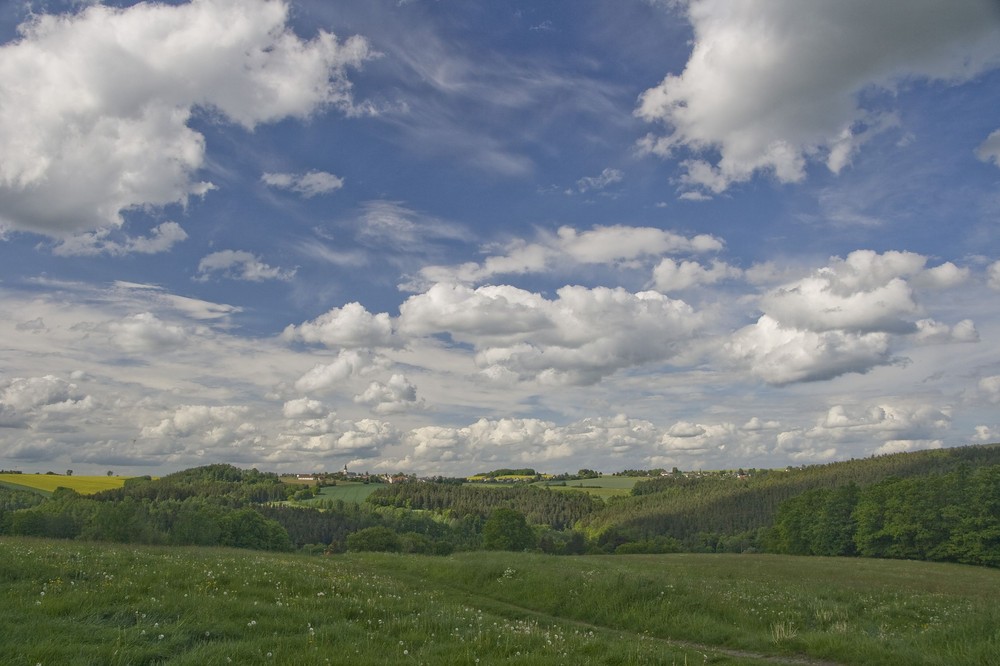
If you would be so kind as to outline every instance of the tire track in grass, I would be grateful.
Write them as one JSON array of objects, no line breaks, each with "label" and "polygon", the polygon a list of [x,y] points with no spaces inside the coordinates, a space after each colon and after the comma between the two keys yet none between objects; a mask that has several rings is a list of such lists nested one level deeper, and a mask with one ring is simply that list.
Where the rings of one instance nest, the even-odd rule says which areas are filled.
[{"label": "tire track in grass", "polygon": [[[534,619],[547,624],[560,624],[607,634],[615,634],[641,641],[651,641],[675,648],[695,651],[701,653],[706,660],[711,656],[753,661],[762,664],[775,664],[787,666],[846,666],[840,662],[817,659],[805,656],[771,655],[676,639],[657,637],[550,614],[539,611],[458,587],[448,586],[449,592],[460,595],[470,603],[480,606],[484,610],[489,610],[516,619]],[[426,585],[417,575],[394,568],[392,574],[398,578],[404,579],[407,585],[420,587]]]}]

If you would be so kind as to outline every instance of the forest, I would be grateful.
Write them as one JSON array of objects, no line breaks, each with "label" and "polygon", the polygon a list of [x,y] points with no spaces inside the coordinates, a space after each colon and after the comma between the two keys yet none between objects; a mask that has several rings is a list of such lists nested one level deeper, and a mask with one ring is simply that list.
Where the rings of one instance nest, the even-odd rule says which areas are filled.
[{"label": "forest", "polygon": [[2,534],[145,544],[219,546],[332,554],[350,551],[384,551],[437,555],[480,550],[525,550],[558,555],[687,552],[766,552],[786,554],[912,559],[1000,566],[1000,444],[915,452],[777,470],[700,473],[631,471],[641,478],[627,495],[603,500],[580,489],[547,487],[529,481],[493,485],[442,478],[381,485],[362,502],[311,499],[318,488],[283,482],[276,474],[215,463],[158,478],[129,478],[122,487],[85,496],[63,487],[47,496],[10,485],[0,487],[0,530]]}]

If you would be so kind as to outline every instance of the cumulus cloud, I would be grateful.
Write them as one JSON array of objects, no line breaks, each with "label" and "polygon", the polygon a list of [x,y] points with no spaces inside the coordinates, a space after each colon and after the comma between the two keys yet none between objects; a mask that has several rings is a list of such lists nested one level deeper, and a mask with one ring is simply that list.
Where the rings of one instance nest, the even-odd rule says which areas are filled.
[{"label": "cumulus cloud", "polygon": [[469,262],[456,266],[429,266],[420,270],[420,278],[402,286],[416,292],[438,282],[480,283],[498,275],[516,275],[545,272],[558,265],[619,264],[627,265],[646,259],[653,259],[669,254],[701,254],[721,251],[724,246],[723,240],[711,235],[700,234],[689,237],[670,231],[651,227],[636,227],[624,225],[596,226],[582,232],[570,226],[562,226],[554,234],[541,232],[533,243],[518,238],[507,244],[502,253],[489,255],[482,263]]},{"label": "cumulus cloud", "polygon": [[258,442],[259,436],[258,429],[251,421],[248,407],[240,405],[207,406],[203,405],[183,405],[178,407],[156,424],[143,426],[139,437],[143,438],[171,440],[190,439],[197,443],[216,446],[234,444],[240,442],[247,444]]},{"label": "cumulus cloud", "polygon": [[987,282],[989,287],[994,290],[1000,291],[1000,261],[996,261],[989,265],[987,269]]},{"label": "cumulus cloud", "polygon": [[454,340],[471,344],[477,349],[476,360],[487,376],[524,380],[535,379],[554,384],[590,384],[621,369],[652,362],[665,362],[679,355],[701,323],[701,317],[687,304],[651,291],[632,293],[620,288],[615,289],[568,286],[559,289],[554,300],[510,286],[487,286],[474,289],[459,285],[438,284],[423,294],[410,297],[400,308],[400,329],[415,336],[447,332]]},{"label": "cumulus cloud", "polygon": [[992,427],[984,425],[979,425],[974,428],[975,433],[973,437],[974,440],[980,442],[995,442],[1000,441],[1000,428]]},{"label": "cumulus cloud", "polygon": [[[915,2],[872,2],[853,0],[832,4],[817,0],[752,0],[734,5],[726,0],[690,0],[685,7],[694,32],[694,47],[682,74],[668,74],[661,83],[642,94],[635,114],[649,122],[661,122],[670,128],[666,136],[649,135],[640,142],[640,149],[668,157],[683,150],[695,156],[685,161],[682,181],[687,188],[718,193],[764,169],[784,183],[803,180],[808,162],[822,161],[834,174],[844,168],[867,139],[895,122],[893,114],[864,104],[861,93],[873,89],[896,90],[900,84],[917,79],[960,83],[1000,64],[1000,14],[992,0],[972,0],[955,5],[926,0]],[[993,136],[979,150],[982,159],[995,157]],[[696,156],[709,152],[720,155],[716,164]]]},{"label": "cumulus cloud", "polygon": [[321,417],[327,413],[325,406],[319,401],[307,398],[301,398],[290,400],[285,402],[282,409],[283,416],[288,419],[293,419],[314,418]]},{"label": "cumulus cloud", "polygon": [[104,254],[119,256],[133,253],[142,254],[155,254],[169,251],[177,244],[187,239],[188,235],[177,223],[169,221],[154,227],[149,236],[132,237],[106,228],[95,231],[67,236],[60,239],[53,249],[53,254],[60,256],[93,256]]},{"label": "cumulus cloud", "polygon": [[201,259],[198,268],[198,275],[194,278],[199,281],[207,281],[214,273],[226,278],[238,280],[257,282],[269,280],[289,281],[295,276],[295,269],[283,269],[270,266],[262,261],[254,254],[244,251],[225,250],[212,253]]},{"label": "cumulus cloud", "polygon": [[990,401],[996,403],[1000,403],[1000,375],[993,375],[981,379],[978,384],[979,389],[983,392]]},{"label": "cumulus cloud", "polygon": [[332,414],[323,418],[307,419],[296,421],[279,434],[277,449],[271,453],[272,459],[284,461],[299,462],[304,458],[322,460],[332,455],[350,455],[354,457],[370,458],[378,455],[381,447],[398,441],[400,436],[398,431],[389,423],[372,419],[362,419],[358,421],[339,419]]},{"label": "cumulus cloud", "polygon": [[741,433],[731,423],[703,424],[680,422],[665,430],[649,421],[618,415],[586,418],[563,425],[533,418],[481,419],[465,427],[430,426],[413,429],[404,435],[403,444],[408,453],[404,463],[418,469],[441,469],[442,465],[470,469],[476,466],[523,464],[538,467],[539,463],[586,465],[589,461],[642,460],[645,465],[660,466],[689,463],[697,460],[716,460],[723,451],[737,455],[752,449],[758,453],[763,450],[754,433]]},{"label": "cumulus cloud", "polygon": [[836,456],[844,448],[861,453],[880,455],[920,449],[939,448],[943,445],[938,435],[950,426],[952,418],[950,409],[926,404],[894,404],[889,401],[867,404],[835,404],[819,417],[813,427],[799,428],[777,434],[775,452],[795,460],[811,461],[828,460]]},{"label": "cumulus cloud", "polygon": [[339,386],[351,378],[365,375],[388,366],[388,360],[367,350],[351,349],[342,349],[332,363],[318,364],[303,375],[295,382],[295,389],[304,393],[320,392]]},{"label": "cumulus cloud", "polygon": [[93,401],[90,396],[83,393],[76,384],[52,375],[47,375],[39,377],[14,378],[0,389],[0,427],[27,428],[33,419],[48,413],[75,412],[92,407]]},{"label": "cumulus cloud", "polygon": [[662,435],[657,448],[662,455],[715,455],[726,449],[727,445],[737,441],[737,429],[732,423],[708,424],[700,424],[682,421],[674,424]]},{"label": "cumulus cloud", "polygon": [[404,436],[404,443],[410,451],[410,462],[424,469],[436,463],[464,460],[485,465],[498,461],[508,464],[536,464],[543,462],[573,459],[578,462],[594,455],[620,457],[646,449],[656,443],[661,435],[660,431],[650,422],[618,415],[611,417],[589,418],[563,426],[539,419],[525,418],[481,419],[469,426],[457,428],[432,426],[413,429]]},{"label": "cumulus cloud", "polygon": [[755,375],[767,383],[780,385],[798,382],[830,379],[851,372],[864,373],[877,366],[891,362],[889,351],[889,335],[880,332],[854,333],[833,330],[821,332],[785,327],[768,315],[763,315],[756,323],[737,331],[726,345],[726,352],[735,360],[745,363]]},{"label": "cumulus cloud", "polygon": [[633,227],[621,225],[596,226],[590,230],[582,232],[567,226],[560,227],[557,233],[556,247],[580,263],[603,263],[633,259],[643,256],[655,256],[671,253],[699,253],[720,251],[723,246],[722,241],[711,235],[701,234],[688,238],[670,231],[648,227]]},{"label": "cumulus cloud", "polygon": [[978,342],[980,338],[974,322],[968,319],[963,320],[952,326],[930,319],[921,319],[916,322],[917,331],[914,338],[919,342],[925,344],[939,344],[957,342]]},{"label": "cumulus cloud", "polygon": [[808,435],[817,439],[880,440],[885,443],[875,452],[880,453],[897,452],[918,448],[933,448],[934,435],[950,425],[951,418],[950,409],[927,405],[902,405],[885,403],[870,405],[833,405],[818,422],[815,428]]},{"label": "cumulus cloud", "polygon": [[277,173],[264,173],[261,178],[264,183],[272,187],[289,190],[308,198],[332,192],[343,187],[344,181],[335,175],[321,171],[310,171],[303,174]]},{"label": "cumulus cloud", "polygon": [[864,373],[877,366],[898,361],[890,355],[891,336],[910,335],[920,343],[973,342],[979,338],[972,320],[963,320],[952,327],[925,317],[917,318],[923,312],[915,297],[914,285],[936,289],[953,287],[965,280],[968,272],[949,263],[926,269],[927,258],[918,254],[892,251],[881,254],[861,249],[843,258],[833,258],[828,265],[801,279],[771,289],[760,298],[760,306],[764,313],[757,322],[736,332],[725,348],[731,357],[748,365],[755,374],[768,383],[777,384],[828,379],[850,372]]},{"label": "cumulus cloud", "polygon": [[367,405],[377,414],[387,414],[405,412],[421,407],[423,403],[417,397],[417,388],[402,374],[393,374],[387,382],[372,382],[363,393],[357,395],[354,399],[356,403]]},{"label": "cumulus cloud", "polygon": [[739,278],[742,274],[741,270],[719,261],[713,262],[708,269],[697,261],[686,261],[678,262],[670,258],[664,258],[655,268],[653,274],[654,289],[666,293],[687,289],[698,286],[715,284],[721,280]]},{"label": "cumulus cloud", "polygon": [[181,204],[214,188],[196,175],[205,162],[205,138],[188,124],[201,110],[249,129],[288,117],[305,118],[323,107],[336,107],[347,113],[356,113],[346,72],[371,56],[365,39],[356,36],[342,42],[322,29],[310,41],[299,38],[288,25],[289,7],[283,0],[196,0],[183,4],[141,3],[124,9],[93,4],[75,14],[37,15],[19,28],[20,38],[0,48],[0,150],[4,156],[0,171],[0,223],[11,228],[60,237],[76,232],[123,226],[123,213],[131,209]]},{"label": "cumulus cloud", "polygon": [[334,308],[314,320],[302,323],[298,326],[290,325],[281,334],[284,340],[324,345],[328,347],[346,347],[353,348],[394,346],[397,341],[393,332],[392,322],[387,312],[373,315],[359,303],[351,302],[340,308]]},{"label": "cumulus cloud", "polygon": [[190,333],[182,326],[166,323],[150,312],[146,312],[132,315],[110,323],[108,327],[112,342],[123,351],[133,354],[143,354],[167,351],[179,348],[189,342]]}]

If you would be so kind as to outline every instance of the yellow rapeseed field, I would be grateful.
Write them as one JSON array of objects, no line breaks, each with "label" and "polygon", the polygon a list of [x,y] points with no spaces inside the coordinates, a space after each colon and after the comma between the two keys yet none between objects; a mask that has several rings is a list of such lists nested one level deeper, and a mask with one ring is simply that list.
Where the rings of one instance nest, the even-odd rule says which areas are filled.
[{"label": "yellow rapeseed field", "polygon": [[122,487],[127,477],[107,476],[77,476],[38,474],[0,474],[0,483],[22,486],[47,492],[51,492],[60,487],[66,487],[84,495],[92,494],[105,490]]}]

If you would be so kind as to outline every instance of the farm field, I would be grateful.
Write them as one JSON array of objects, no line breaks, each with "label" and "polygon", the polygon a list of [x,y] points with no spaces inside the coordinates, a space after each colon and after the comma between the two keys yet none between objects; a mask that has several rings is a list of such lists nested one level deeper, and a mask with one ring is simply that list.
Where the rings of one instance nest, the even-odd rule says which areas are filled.
[{"label": "farm field", "polygon": [[763,556],[688,555],[559,557],[512,553],[465,553],[445,558],[380,554],[352,554],[324,557],[233,550],[126,546],[0,537],[0,580],[7,602],[0,607],[5,657],[10,663],[75,664],[167,663],[172,664],[704,664],[990,664],[1000,652],[1000,570],[902,561]]},{"label": "farm field", "polygon": [[92,494],[105,490],[123,487],[126,477],[108,476],[77,476],[38,474],[0,474],[0,483],[13,487],[26,488],[51,493],[59,487],[66,487],[84,495]]},{"label": "farm field", "polygon": [[540,482],[533,484],[542,487],[548,487],[554,490],[582,490],[594,496],[604,499],[615,496],[629,495],[634,485],[644,479],[639,477],[609,476],[604,476],[599,478],[589,479],[579,479],[555,482]]},{"label": "farm field", "polygon": [[347,503],[355,503],[359,504],[365,501],[368,496],[376,490],[385,486],[385,484],[377,483],[370,483],[366,484],[359,482],[350,482],[338,481],[336,486],[325,486],[320,489],[320,495],[312,500],[306,500],[301,503],[308,505],[313,502],[319,501],[342,500]]}]

